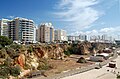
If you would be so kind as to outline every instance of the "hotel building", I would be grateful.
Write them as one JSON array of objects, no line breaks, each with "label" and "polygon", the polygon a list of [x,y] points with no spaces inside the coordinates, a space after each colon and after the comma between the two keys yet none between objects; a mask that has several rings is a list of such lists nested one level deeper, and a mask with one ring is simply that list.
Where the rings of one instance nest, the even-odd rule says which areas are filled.
[{"label": "hotel building", "polygon": [[52,25],[52,23],[42,23],[38,29],[37,32],[38,36],[37,34],[38,38],[37,36],[38,41],[43,43],[48,42],[54,42],[54,29]]},{"label": "hotel building", "polygon": [[60,42],[67,41],[67,35],[65,30],[59,29],[57,30],[55,30],[55,40],[56,42]]},{"label": "hotel building", "polygon": [[78,36],[70,36],[72,35],[68,36],[68,41],[82,41],[80,42],[85,41],[87,41],[87,35],[81,34]]},{"label": "hotel building", "polygon": [[32,43],[34,40],[34,28],[35,28],[33,20],[26,19],[24,18],[20,18],[18,17],[8,22],[9,30],[8,28],[9,32],[9,38],[10,38],[14,41],[16,41],[26,43]]},{"label": "hotel building", "polygon": [[7,36],[8,37],[9,36],[8,31],[9,26],[8,25],[8,21],[10,20],[6,19],[1,19],[0,22],[0,35],[3,36]]}]

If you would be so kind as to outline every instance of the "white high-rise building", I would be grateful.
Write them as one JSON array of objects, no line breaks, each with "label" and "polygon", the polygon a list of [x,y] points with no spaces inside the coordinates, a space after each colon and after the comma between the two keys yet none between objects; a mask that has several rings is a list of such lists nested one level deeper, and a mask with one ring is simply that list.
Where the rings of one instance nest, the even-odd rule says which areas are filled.
[{"label": "white high-rise building", "polygon": [[102,35],[96,35],[90,36],[90,41],[93,42],[97,42],[110,43],[114,42],[114,38],[111,36],[104,34]]},{"label": "white high-rise building", "polygon": [[68,37],[68,41],[79,41],[75,39],[80,37],[76,36],[66,36]]},{"label": "white high-rise building", "polygon": [[65,30],[60,29],[56,29],[55,32],[55,41],[59,42],[66,41],[67,41],[67,34]]},{"label": "white high-rise building", "polygon": [[6,19],[1,19],[0,22],[0,35],[3,36],[7,36],[8,37],[9,36],[8,29],[9,29],[8,22],[10,20]]},{"label": "white high-rise building", "polygon": [[34,29],[34,36],[33,34],[34,38],[33,44],[34,43],[38,42],[37,41],[37,36],[36,38],[37,30],[37,26],[35,26]]},{"label": "white high-rise building", "polygon": [[40,40],[40,31],[38,27],[36,29],[36,41],[39,42]]},{"label": "white high-rise building", "polygon": [[87,41],[87,36],[86,35],[82,35],[82,34],[78,36],[68,36],[68,41]]},{"label": "white high-rise building", "polygon": [[52,23],[42,23],[38,29],[37,30],[37,34],[38,38],[37,36],[37,41],[44,43],[45,42],[54,42],[54,26],[53,28]]},{"label": "white high-rise building", "polygon": [[34,27],[34,21],[29,19],[24,18],[20,18],[18,17],[16,18],[15,18],[12,20],[8,22],[9,28],[9,38],[10,38],[14,41],[16,41],[26,43],[33,43],[34,39],[34,34],[35,30],[34,32],[35,25]]},{"label": "white high-rise building", "polygon": [[80,34],[79,37],[80,40],[83,41],[87,41],[87,35]]}]

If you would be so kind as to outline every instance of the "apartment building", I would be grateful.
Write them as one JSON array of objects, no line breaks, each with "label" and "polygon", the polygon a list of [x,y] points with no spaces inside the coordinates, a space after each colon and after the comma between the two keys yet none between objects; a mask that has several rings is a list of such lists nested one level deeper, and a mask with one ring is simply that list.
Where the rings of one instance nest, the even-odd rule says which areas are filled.
[{"label": "apartment building", "polygon": [[16,41],[26,43],[32,43],[34,40],[34,28],[35,28],[33,20],[26,19],[24,18],[20,18],[18,17],[8,22],[9,30],[9,38],[10,38],[14,41]]},{"label": "apartment building", "polygon": [[80,33],[79,38],[81,41],[87,41],[87,35],[81,34]]},{"label": "apartment building", "polygon": [[[37,30],[37,34],[39,34],[37,35],[38,37],[37,38],[39,42],[45,43],[45,42],[54,42],[54,27],[52,26],[52,23],[42,23],[42,24],[40,24],[40,27],[38,28],[38,30]],[[39,35],[39,36],[38,35]]]},{"label": "apartment building", "polygon": [[87,41],[87,35],[80,34],[79,36],[70,36],[72,35],[68,36],[68,41]]},{"label": "apartment building", "polygon": [[56,42],[60,42],[67,41],[67,35],[66,31],[61,29],[57,29],[56,31],[55,29],[55,40]]},{"label": "apartment building", "polygon": [[68,35],[70,36],[66,36],[68,37],[68,41],[79,41],[79,36],[74,36]]},{"label": "apartment building", "polygon": [[0,22],[0,35],[3,36],[7,36],[8,37],[9,36],[8,31],[9,26],[8,25],[8,21],[10,20],[6,19],[1,19]]},{"label": "apartment building", "polygon": [[36,28],[36,41],[39,42],[40,42],[40,28]]},{"label": "apartment building", "polygon": [[114,42],[114,38],[111,36],[104,34],[102,35],[94,35],[90,36],[90,42],[98,42],[109,43],[113,43]]}]

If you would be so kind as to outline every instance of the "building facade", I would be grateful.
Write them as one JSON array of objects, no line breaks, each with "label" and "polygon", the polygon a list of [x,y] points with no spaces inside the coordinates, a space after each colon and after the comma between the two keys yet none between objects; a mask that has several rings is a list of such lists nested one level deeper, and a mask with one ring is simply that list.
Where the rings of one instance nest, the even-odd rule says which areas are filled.
[{"label": "building facade", "polygon": [[83,34],[79,35],[79,39],[82,41],[87,41],[87,35],[81,35]]},{"label": "building facade", "polygon": [[40,40],[40,32],[39,28],[36,28],[36,41],[39,42]]},{"label": "building facade", "polygon": [[56,42],[60,42],[67,41],[67,34],[65,30],[59,29],[61,30],[55,30],[55,40]]},{"label": "building facade", "polygon": [[104,34],[102,35],[94,35],[90,36],[90,42],[96,42],[109,43],[113,43],[114,42],[114,38],[111,36]]},{"label": "building facade", "polygon": [[33,43],[34,39],[34,28],[35,28],[33,20],[31,20],[23,18],[16,18],[8,22],[9,28],[9,38],[10,38],[14,41],[16,41],[26,43]]},{"label": "building facade", "polygon": [[80,41],[79,36],[70,36],[72,35],[68,36],[68,41]]},{"label": "building facade", "polygon": [[68,36],[68,41],[87,41],[87,35],[85,35],[73,36],[69,35],[71,36]]},{"label": "building facade", "polygon": [[10,20],[6,19],[1,19],[0,22],[0,35],[3,36],[7,36],[8,37],[9,36],[8,29],[9,29],[8,22]]},{"label": "building facade", "polygon": [[[45,43],[45,42],[54,42],[54,28],[53,28],[52,23],[42,23],[38,29],[37,31],[37,34],[39,34],[37,35],[39,37],[37,38],[39,42]],[[38,35],[39,35],[39,36]]]}]

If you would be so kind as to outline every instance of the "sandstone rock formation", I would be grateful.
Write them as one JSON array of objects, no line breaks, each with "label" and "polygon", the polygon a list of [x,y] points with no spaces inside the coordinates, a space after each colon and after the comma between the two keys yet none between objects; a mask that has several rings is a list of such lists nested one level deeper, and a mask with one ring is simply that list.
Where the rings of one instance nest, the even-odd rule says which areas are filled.
[{"label": "sandstone rock formation", "polygon": [[25,55],[24,54],[20,54],[18,58],[18,64],[23,68],[25,64]]},{"label": "sandstone rock formation", "polygon": [[[103,49],[110,46],[108,44],[96,43],[82,42],[84,43],[74,44],[55,44],[47,45],[49,44],[37,45],[27,45],[29,46],[22,45],[18,46],[14,45],[13,47],[4,48],[0,50],[0,58],[3,58],[0,60],[0,64],[5,64],[1,62],[3,62],[4,59],[5,61],[7,57],[11,58],[13,60],[12,62],[12,66],[14,66],[18,65],[24,70],[28,70],[32,71],[30,70],[46,69],[50,66],[49,65],[48,59],[53,59],[62,61],[60,60],[62,59],[66,59],[63,57],[67,56],[65,55],[65,51],[69,51],[67,53],[73,54],[77,54],[81,55],[90,54],[92,53],[93,54],[97,52],[98,53],[103,52],[107,52],[104,50]],[[81,62],[81,60],[84,61],[84,60],[85,59],[81,58],[77,61]],[[106,51],[109,52],[111,51]]]},{"label": "sandstone rock formation", "polygon": [[41,58],[47,58],[60,59],[64,59],[64,50],[58,45],[50,45],[46,46],[43,46],[42,48],[42,46],[35,48],[37,50],[35,51],[37,56]]}]

